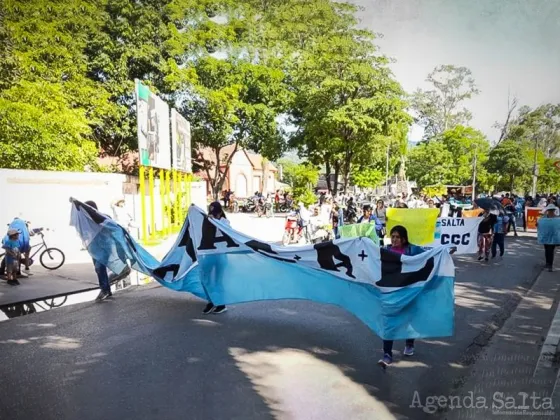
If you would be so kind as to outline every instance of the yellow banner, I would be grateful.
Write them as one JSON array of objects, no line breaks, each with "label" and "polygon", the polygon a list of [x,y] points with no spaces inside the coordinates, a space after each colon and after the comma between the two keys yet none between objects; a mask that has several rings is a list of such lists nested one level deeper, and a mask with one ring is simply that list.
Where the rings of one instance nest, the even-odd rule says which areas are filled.
[{"label": "yellow banner", "polygon": [[387,235],[390,236],[390,231],[394,226],[401,225],[407,229],[409,242],[415,245],[431,245],[434,241],[436,224],[439,213],[439,209],[415,209],[387,208]]}]

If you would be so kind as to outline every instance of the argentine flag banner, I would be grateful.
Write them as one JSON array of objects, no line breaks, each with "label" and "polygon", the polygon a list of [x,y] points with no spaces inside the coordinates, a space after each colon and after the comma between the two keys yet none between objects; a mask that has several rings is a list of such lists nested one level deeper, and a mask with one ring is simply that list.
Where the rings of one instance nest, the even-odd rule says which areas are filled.
[{"label": "argentine flag banner", "polygon": [[454,289],[455,267],[446,247],[437,247],[415,256],[401,255],[381,248],[368,238],[346,238],[307,246],[285,247],[263,242],[236,231],[223,221],[209,218],[203,210],[193,205],[174,245],[160,263],[133,239],[123,227],[86,204],[73,200],[71,220],[91,256],[119,275],[128,263],[133,269],[152,277],[162,285],[176,291],[188,292],[219,305],[224,305],[263,300],[302,299],[339,306],[356,316],[380,337],[386,340],[445,337],[453,335],[454,319]]}]

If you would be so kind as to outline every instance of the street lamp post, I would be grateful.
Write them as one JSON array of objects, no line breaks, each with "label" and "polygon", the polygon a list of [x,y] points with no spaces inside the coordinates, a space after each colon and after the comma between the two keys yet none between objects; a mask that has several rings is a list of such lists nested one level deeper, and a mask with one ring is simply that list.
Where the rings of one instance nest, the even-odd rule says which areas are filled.
[{"label": "street lamp post", "polygon": [[386,158],[386,191],[385,195],[388,196],[389,196],[389,160],[390,144],[387,145]]}]

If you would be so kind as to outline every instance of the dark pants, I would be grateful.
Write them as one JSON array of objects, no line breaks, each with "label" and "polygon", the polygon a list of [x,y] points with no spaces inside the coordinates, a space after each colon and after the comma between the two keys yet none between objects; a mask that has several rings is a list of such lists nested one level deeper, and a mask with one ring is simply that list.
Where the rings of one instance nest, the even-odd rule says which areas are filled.
[{"label": "dark pants", "polygon": [[509,218],[509,220],[507,226],[507,230],[508,234],[510,232],[512,227],[513,227],[514,234],[517,235],[516,216],[516,214],[512,214]]},{"label": "dark pants", "polygon": [[[389,354],[392,358],[392,352],[394,340],[383,340],[383,350],[384,354]],[[414,339],[407,339],[405,343],[407,345],[405,346],[409,346],[413,347],[414,345]]]},{"label": "dark pants", "polygon": [[97,274],[99,285],[101,290],[109,293],[111,292],[108,273],[107,267],[94,259],[93,262],[96,274]]},{"label": "dark pants", "polygon": [[544,245],[546,266],[548,267],[552,267],[553,266],[555,250],[556,245]]},{"label": "dark pants", "polygon": [[495,233],[493,239],[491,248],[492,256],[492,257],[496,257],[497,251],[497,247],[499,247],[500,251],[500,256],[504,256],[504,248],[505,234],[503,233]]}]

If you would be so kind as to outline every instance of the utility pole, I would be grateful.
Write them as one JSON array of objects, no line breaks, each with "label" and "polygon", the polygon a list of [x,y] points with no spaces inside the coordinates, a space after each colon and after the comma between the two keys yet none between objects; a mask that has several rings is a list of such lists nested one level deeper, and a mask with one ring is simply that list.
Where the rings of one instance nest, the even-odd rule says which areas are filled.
[{"label": "utility pole", "polygon": [[386,156],[386,192],[385,194],[388,198],[389,194],[389,156],[390,146],[388,143],[387,147]]},{"label": "utility pole", "polygon": [[537,172],[538,171],[537,164],[538,140],[538,138],[535,138],[534,156],[533,167],[533,172],[532,195],[533,199],[536,196],[537,182],[538,175]]},{"label": "utility pole", "polygon": [[475,146],[475,150],[473,166],[473,173],[472,188],[471,199],[474,204],[475,196],[476,180],[477,170],[476,172],[477,166],[477,146]]}]

